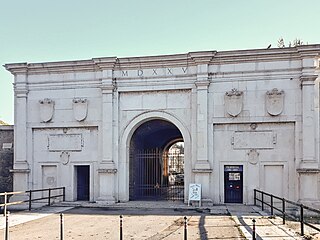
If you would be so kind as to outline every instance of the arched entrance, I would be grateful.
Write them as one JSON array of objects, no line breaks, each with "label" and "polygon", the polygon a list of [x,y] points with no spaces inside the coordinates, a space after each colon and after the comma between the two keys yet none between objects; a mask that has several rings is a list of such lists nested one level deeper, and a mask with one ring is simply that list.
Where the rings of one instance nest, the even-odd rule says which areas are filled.
[{"label": "arched entrance", "polygon": [[184,200],[184,146],[182,134],[176,126],[170,122],[165,120],[155,119],[145,122],[136,129],[132,136],[130,143],[129,178],[129,200]]}]

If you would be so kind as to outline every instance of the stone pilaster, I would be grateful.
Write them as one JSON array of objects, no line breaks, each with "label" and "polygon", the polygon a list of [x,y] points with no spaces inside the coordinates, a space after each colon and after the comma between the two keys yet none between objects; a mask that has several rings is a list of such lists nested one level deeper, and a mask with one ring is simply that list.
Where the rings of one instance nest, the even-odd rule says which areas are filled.
[{"label": "stone pilaster", "polygon": [[316,75],[301,75],[302,97],[302,161],[299,168],[318,168],[318,164],[316,160],[316,149],[315,143],[316,139],[315,126],[315,113],[314,109],[315,87],[315,81],[317,77]]},{"label": "stone pilaster", "polygon": [[202,188],[202,202],[205,204],[212,201],[210,198],[210,176],[212,171],[209,160],[208,151],[209,142],[208,141],[208,135],[209,131],[208,126],[208,90],[210,83],[208,76],[208,64],[199,64],[198,67],[197,81],[195,82],[196,88],[197,107],[196,130],[196,162],[193,171],[195,175],[195,182],[201,184]]},{"label": "stone pilaster", "polygon": [[114,130],[113,126],[114,118],[114,91],[115,87],[113,79],[113,70],[115,62],[115,58],[98,59],[96,63],[102,71],[101,87],[102,99],[102,105],[101,114],[102,119],[100,132],[102,141],[102,158],[98,165],[99,185],[99,196],[97,200],[101,202],[105,202],[112,203],[116,201],[115,191],[116,187],[117,168],[117,164],[114,159]]},{"label": "stone pilaster", "polygon": [[113,157],[113,91],[114,87],[112,79],[112,70],[104,71],[104,79],[102,79],[102,83],[101,87],[102,93],[102,146],[102,159],[101,164],[105,166],[109,169],[114,169],[115,167]]},{"label": "stone pilaster", "polygon": [[194,170],[198,172],[201,171],[211,171],[210,164],[208,160],[208,105],[208,89],[210,82],[208,79],[208,64],[198,65],[198,71],[197,80],[195,83],[197,91],[197,138],[196,136],[197,142],[196,146],[197,150],[197,157],[195,165]]},{"label": "stone pilaster", "polygon": [[14,163],[12,172],[14,180],[14,191],[28,190],[31,187],[28,184],[29,172],[30,174],[29,164],[27,158],[27,151],[28,147],[27,136],[27,100],[28,94],[27,79],[27,75],[24,73],[15,75],[15,79],[14,88],[15,96],[14,101],[15,99],[14,134]]}]

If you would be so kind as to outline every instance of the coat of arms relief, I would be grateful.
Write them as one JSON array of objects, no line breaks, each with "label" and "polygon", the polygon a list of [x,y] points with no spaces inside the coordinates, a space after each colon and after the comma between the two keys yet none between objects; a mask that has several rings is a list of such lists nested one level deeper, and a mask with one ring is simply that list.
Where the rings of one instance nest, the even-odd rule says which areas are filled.
[{"label": "coat of arms relief", "polygon": [[230,116],[235,117],[239,115],[242,111],[243,107],[243,91],[240,91],[234,88],[232,90],[225,93],[225,107],[226,111]]},{"label": "coat of arms relief", "polygon": [[283,110],[284,104],[284,91],[282,90],[280,91],[276,88],[275,88],[270,91],[267,91],[266,94],[266,109],[268,113],[272,116],[276,116],[281,114]]},{"label": "coat of arms relief", "polygon": [[75,98],[73,100],[73,111],[74,117],[78,122],[85,120],[85,119],[87,116],[88,107],[88,103],[87,99]]},{"label": "coat of arms relief", "polygon": [[46,98],[42,100],[39,100],[40,108],[40,118],[42,122],[50,122],[52,120],[54,112],[54,106],[55,102],[52,100],[48,98]]}]

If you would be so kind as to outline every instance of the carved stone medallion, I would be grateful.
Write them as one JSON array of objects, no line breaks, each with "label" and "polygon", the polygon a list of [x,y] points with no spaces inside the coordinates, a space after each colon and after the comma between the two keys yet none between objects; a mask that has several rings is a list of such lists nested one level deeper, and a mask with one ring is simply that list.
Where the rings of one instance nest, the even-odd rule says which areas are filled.
[{"label": "carved stone medallion", "polygon": [[48,178],[47,176],[46,181],[49,186],[54,186],[55,180],[55,178],[51,176],[49,177]]},{"label": "carved stone medallion", "polygon": [[284,90],[280,91],[276,88],[275,88],[270,91],[267,91],[266,94],[266,108],[268,113],[272,116],[276,116],[281,114],[283,110],[284,104]]},{"label": "carved stone medallion", "polygon": [[46,98],[44,99],[39,101],[40,107],[40,118],[42,122],[47,122],[51,121],[54,113],[54,101],[50,99]]},{"label": "carved stone medallion", "polygon": [[256,165],[258,163],[259,155],[259,154],[256,149],[252,149],[247,153],[248,155],[248,159],[249,163],[250,163],[254,165]]},{"label": "carved stone medallion", "polygon": [[88,103],[87,99],[84,99],[77,98],[73,99],[73,112],[74,116],[77,121],[83,121],[87,117]]},{"label": "carved stone medallion", "polygon": [[235,117],[240,114],[243,108],[243,92],[238,90],[234,88],[230,91],[226,92],[225,97],[225,108],[227,113],[231,116]]},{"label": "carved stone medallion", "polygon": [[66,151],[62,151],[60,155],[60,158],[63,165],[65,165],[69,163],[70,153]]}]

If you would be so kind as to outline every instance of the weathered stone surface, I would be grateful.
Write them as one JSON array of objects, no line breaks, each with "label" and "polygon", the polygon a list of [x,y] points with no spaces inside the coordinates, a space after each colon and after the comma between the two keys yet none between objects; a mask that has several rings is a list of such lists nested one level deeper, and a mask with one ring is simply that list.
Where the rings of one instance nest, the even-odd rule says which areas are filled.
[{"label": "weathered stone surface", "polygon": [[[318,172],[297,172],[298,169],[319,169],[320,142],[319,119],[319,63],[320,45],[308,45],[291,48],[226,51],[209,51],[163,56],[120,58],[110,57],[87,60],[29,64],[9,64],[4,66],[15,76],[15,106],[17,115],[15,125],[15,160],[14,167],[15,189],[20,190],[51,185],[66,186],[67,200],[75,200],[77,195],[77,166],[90,166],[90,201],[101,201],[112,202],[129,200],[130,142],[137,128],[148,121],[158,119],[168,121],[177,127],[184,142],[184,170],[185,196],[188,196],[188,184],[197,182],[203,185],[203,197],[215,203],[223,203],[225,199],[224,165],[243,166],[243,203],[253,203],[253,188],[267,190],[293,200],[305,200],[320,201],[320,180]],[[43,112],[38,104],[48,98],[53,103]],[[316,189],[310,194],[305,191],[310,183]],[[83,104],[77,107],[74,102],[84,100]],[[164,145],[178,139],[169,139]],[[158,141],[156,136],[152,141]],[[73,138],[69,136],[82,136]]]}]

